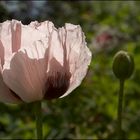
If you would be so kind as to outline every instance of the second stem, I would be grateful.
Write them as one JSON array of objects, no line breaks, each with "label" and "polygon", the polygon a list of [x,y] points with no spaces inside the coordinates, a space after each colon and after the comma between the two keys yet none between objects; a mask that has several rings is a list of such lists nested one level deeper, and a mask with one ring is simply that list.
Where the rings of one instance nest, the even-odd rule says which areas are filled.
[{"label": "second stem", "polygon": [[118,119],[117,117],[118,121],[117,124],[118,138],[121,139],[123,138],[122,125],[122,119],[123,105],[123,100],[124,88],[124,84],[125,80],[120,80],[120,87],[118,101],[118,116],[117,114]]}]

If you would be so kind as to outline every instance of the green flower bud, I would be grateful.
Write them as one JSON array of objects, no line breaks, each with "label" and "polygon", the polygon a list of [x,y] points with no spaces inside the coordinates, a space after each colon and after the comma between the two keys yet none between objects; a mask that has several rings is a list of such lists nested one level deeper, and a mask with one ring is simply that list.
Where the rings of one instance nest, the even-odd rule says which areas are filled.
[{"label": "green flower bud", "polygon": [[128,53],[124,51],[120,51],[114,56],[113,65],[113,71],[116,77],[122,80],[124,80],[128,78],[132,75],[134,68],[134,60],[132,56]]}]

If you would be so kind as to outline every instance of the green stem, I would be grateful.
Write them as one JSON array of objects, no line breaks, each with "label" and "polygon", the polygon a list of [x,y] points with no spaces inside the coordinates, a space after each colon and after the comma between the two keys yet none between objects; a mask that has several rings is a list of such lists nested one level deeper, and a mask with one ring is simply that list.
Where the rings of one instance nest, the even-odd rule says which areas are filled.
[{"label": "green stem", "polygon": [[37,137],[36,135],[37,139],[40,139],[38,140],[42,139],[43,134],[42,133],[42,116],[41,105],[41,101],[37,101],[36,103],[35,101],[35,109],[36,123],[36,133]]},{"label": "green stem", "polygon": [[123,99],[124,85],[125,80],[120,80],[120,87],[118,101],[118,118],[117,127],[118,131],[117,129],[118,133],[118,138],[121,139],[123,138],[122,125],[122,118],[123,104]]}]

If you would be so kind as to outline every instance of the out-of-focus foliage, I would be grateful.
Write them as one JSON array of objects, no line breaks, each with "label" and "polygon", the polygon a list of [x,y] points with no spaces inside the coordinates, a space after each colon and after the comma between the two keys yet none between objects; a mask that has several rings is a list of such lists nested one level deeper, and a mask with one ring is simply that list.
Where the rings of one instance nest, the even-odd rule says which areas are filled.
[{"label": "out-of-focus foliage", "polygon": [[[12,19],[12,18],[20,20],[27,24],[34,20],[42,21],[47,20],[52,20],[57,27],[63,26],[66,21],[75,24],[80,24],[86,35],[87,43],[93,53],[93,58],[87,76],[82,83],[82,85],[78,88],[75,91],[65,98],[51,101],[44,101],[43,106],[44,138],[60,138],[81,139],[88,138],[93,139],[116,138],[116,131],[115,133],[116,125],[117,103],[118,81],[112,73],[112,60],[115,53],[119,50],[125,50],[133,54],[135,62],[135,71],[132,77],[125,83],[125,99],[123,117],[123,129],[125,133],[125,138],[134,139],[140,138],[140,64],[140,7],[140,2],[138,1],[68,1],[70,2],[62,1],[0,1],[0,21],[2,22],[7,19]],[[12,105],[0,103],[0,138],[7,138],[11,139],[18,138],[35,138],[35,134],[34,129],[35,125],[35,121],[32,104]]]}]

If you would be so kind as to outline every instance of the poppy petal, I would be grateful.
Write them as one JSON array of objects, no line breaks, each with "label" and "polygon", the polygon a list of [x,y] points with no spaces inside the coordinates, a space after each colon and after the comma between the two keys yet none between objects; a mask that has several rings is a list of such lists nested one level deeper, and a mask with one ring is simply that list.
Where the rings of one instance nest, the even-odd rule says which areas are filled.
[{"label": "poppy petal", "polygon": [[20,49],[16,54],[15,53],[11,60],[9,64],[8,60],[4,65],[3,72],[3,77],[4,81],[8,87],[10,87],[23,101],[27,102],[31,102],[37,100],[41,100],[43,97],[43,90],[46,72],[46,62],[45,55],[47,47],[46,40],[44,42],[42,41],[38,41],[36,42],[31,46]]}]

